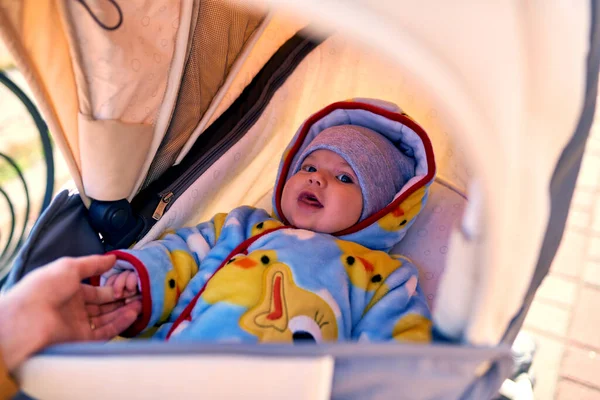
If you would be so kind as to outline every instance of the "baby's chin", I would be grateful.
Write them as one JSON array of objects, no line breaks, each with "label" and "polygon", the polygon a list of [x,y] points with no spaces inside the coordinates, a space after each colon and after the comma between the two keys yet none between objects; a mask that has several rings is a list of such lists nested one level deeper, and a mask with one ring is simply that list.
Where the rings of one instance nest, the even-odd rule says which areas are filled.
[{"label": "baby's chin", "polygon": [[298,218],[288,217],[286,215],[286,218],[292,226],[298,229],[310,230],[311,231],[321,233],[330,233],[322,231],[316,222],[302,218]]},{"label": "baby's chin", "polygon": [[299,221],[296,223],[292,222],[292,220],[288,219],[293,226],[298,229],[302,229],[312,231],[318,233],[330,234],[342,230],[346,228],[337,229],[334,227],[322,226],[322,224],[318,222],[308,221]]},{"label": "baby's chin", "polygon": [[339,226],[327,222],[328,217],[320,213],[311,217],[304,215],[300,212],[293,212],[288,216],[284,211],[284,215],[287,221],[294,227],[300,229],[308,230],[319,233],[331,234],[348,228],[354,224],[346,226]]}]

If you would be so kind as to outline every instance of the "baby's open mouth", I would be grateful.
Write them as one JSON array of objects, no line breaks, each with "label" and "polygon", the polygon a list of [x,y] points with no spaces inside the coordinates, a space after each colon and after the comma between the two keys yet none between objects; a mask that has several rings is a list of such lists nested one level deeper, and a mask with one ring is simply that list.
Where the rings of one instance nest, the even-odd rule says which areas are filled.
[{"label": "baby's open mouth", "polygon": [[307,191],[302,191],[298,197],[298,201],[309,206],[317,208],[323,208],[323,206],[317,197],[312,193]]}]

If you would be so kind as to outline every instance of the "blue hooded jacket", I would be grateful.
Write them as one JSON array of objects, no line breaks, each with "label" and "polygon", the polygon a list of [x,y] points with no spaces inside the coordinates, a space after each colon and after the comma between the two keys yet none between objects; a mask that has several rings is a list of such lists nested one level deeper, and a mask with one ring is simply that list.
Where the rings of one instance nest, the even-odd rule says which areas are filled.
[{"label": "blue hooded jacket", "polygon": [[[332,104],[313,115],[303,123],[283,154],[274,191],[274,215],[270,216],[265,210],[241,206],[226,214],[217,214],[210,221],[166,233],[158,240],[148,243],[140,249],[114,251],[118,259],[116,267],[103,278],[130,268],[137,272],[139,289],[142,295],[142,314],[127,332],[128,336],[151,335],[158,339],[240,342],[272,342],[365,340],[370,341],[402,340],[426,342],[431,339],[431,320],[426,301],[418,283],[418,271],[408,258],[388,253],[403,237],[423,207],[435,173],[435,164],[431,143],[423,129],[393,104],[374,100],[356,99]],[[404,153],[415,160],[415,174],[387,206],[351,227],[332,235],[290,227],[281,212],[281,197],[284,184],[292,174],[291,168],[302,152],[319,133],[328,127],[349,124],[364,126],[383,134]]]}]

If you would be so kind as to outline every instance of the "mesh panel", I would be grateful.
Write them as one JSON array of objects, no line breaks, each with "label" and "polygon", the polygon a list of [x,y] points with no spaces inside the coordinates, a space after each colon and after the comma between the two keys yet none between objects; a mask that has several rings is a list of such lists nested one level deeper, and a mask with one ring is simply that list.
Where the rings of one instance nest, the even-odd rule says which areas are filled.
[{"label": "mesh panel", "polygon": [[262,21],[263,15],[257,15],[243,5],[220,1],[210,0],[201,2],[193,35],[190,53],[184,72],[174,112],[167,132],[151,165],[142,189],[157,178],[172,164],[200,121],[214,97],[224,82],[233,64],[246,42]]}]

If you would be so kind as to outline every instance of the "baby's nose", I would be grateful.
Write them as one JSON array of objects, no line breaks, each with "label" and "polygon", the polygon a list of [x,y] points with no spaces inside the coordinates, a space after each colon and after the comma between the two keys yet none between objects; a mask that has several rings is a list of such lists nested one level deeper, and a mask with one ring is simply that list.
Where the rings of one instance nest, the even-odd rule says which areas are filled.
[{"label": "baby's nose", "polygon": [[322,174],[321,175],[318,171],[313,173],[309,176],[309,183],[312,184],[316,185],[320,187],[325,187],[326,185],[326,180]]}]

